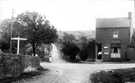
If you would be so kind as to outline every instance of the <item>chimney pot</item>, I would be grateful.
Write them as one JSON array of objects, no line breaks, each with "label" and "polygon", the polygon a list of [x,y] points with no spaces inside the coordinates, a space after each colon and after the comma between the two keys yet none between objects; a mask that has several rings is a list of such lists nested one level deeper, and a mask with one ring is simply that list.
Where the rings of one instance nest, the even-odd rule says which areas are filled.
[{"label": "chimney pot", "polygon": [[130,12],[128,12],[128,19],[131,19],[132,17],[132,13]]}]

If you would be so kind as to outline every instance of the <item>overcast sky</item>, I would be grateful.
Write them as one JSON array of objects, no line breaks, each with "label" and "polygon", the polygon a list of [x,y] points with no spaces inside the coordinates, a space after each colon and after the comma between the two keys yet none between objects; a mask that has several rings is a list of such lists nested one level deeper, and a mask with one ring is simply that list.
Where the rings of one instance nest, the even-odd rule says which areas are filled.
[{"label": "overcast sky", "polygon": [[59,30],[64,30],[62,31],[69,30],[95,30],[95,19],[98,18],[111,18],[122,17],[126,17],[128,16],[128,12],[132,12],[133,14],[131,15],[135,16],[134,11],[134,0],[0,0],[0,20],[2,20],[6,18],[11,18],[11,11],[14,7],[15,11],[15,12],[14,16],[25,11],[36,11],[40,13],[41,14],[45,15],[50,22],[52,24]]}]

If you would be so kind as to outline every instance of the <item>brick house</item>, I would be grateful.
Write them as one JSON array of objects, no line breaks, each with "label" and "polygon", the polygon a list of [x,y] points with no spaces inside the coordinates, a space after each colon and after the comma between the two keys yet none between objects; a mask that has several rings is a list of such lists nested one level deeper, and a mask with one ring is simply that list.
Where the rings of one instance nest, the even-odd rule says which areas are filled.
[{"label": "brick house", "polygon": [[128,59],[129,55],[128,56],[129,52],[128,49],[128,45],[130,45],[133,32],[132,21],[131,14],[129,11],[128,16],[129,17],[117,18],[97,18],[96,21],[96,46],[95,44],[96,52],[96,58],[97,60],[106,61],[126,61]]}]

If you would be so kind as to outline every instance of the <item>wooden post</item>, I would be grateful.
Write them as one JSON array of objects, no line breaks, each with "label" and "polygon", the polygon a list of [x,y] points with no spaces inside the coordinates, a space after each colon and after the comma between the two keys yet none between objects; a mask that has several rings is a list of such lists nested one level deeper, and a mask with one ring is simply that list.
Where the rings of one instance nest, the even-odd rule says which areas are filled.
[{"label": "wooden post", "polygon": [[13,40],[17,40],[17,54],[19,54],[20,41],[21,40],[28,40],[26,38],[22,38],[18,37],[19,38],[10,38]]}]

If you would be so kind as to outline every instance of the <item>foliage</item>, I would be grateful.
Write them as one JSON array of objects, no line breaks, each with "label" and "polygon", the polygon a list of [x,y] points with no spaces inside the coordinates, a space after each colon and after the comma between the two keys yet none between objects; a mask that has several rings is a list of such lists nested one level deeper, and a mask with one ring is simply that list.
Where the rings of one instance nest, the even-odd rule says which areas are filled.
[{"label": "foliage", "polygon": [[0,72],[1,74],[0,78],[11,77],[16,77],[20,75],[23,71],[23,69],[24,69],[22,65],[23,63],[22,59],[21,59],[20,55],[6,54],[2,54],[4,53],[0,54],[0,70],[1,68]]},{"label": "foliage", "polygon": [[[55,26],[50,25],[50,23],[46,18],[45,16],[41,15],[36,12],[26,12],[19,14],[14,21],[13,26],[13,37],[17,37],[19,36],[25,38],[27,38],[27,42],[23,43],[21,47],[23,47],[27,44],[25,43],[30,43],[32,46],[33,50],[33,54],[35,55],[35,51],[37,46],[43,44],[41,43],[45,43],[46,44],[55,42],[58,36],[57,35],[57,30],[53,27]],[[9,30],[11,23],[10,18],[9,20],[3,21],[4,22],[0,24],[2,25],[0,26],[3,31],[3,40],[5,41],[9,41],[9,34],[8,34],[10,30]],[[1,46],[2,50],[4,46]],[[9,42],[6,43],[9,44]],[[8,46],[7,48],[5,49],[9,48]],[[9,45],[5,45],[7,46]]]},{"label": "foliage", "polygon": [[79,54],[81,60],[83,61],[87,60],[88,56],[87,52],[85,50],[81,50]]},{"label": "foliage", "polygon": [[94,58],[95,56],[95,40],[93,38],[91,41],[87,42],[88,40],[87,41],[84,37],[82,37],[86,40],[81,43],[82,45],[82,50],[81,50],[79,55],[80,55],[81,60],[85,61],[86,59],[87,61],[88,56],[90,58]]},{"label": "foliage", "polygon": [[66,41],[62,43],[63,46],[61,50],[64,54],[64,55],[68,55],[70,60],[72,60],[76,59],[76,54],[79,53],[79,49],[75,43],[68,41]]},{"label": "foliage", "polygon": [[[18,83],[23,82],[28,79],[35,78],[35,76],[38,76],[42,74],[46,71],[47,71],[49,70],[42,68],[44,67],[39,67],[37,70],[37,71],[26,72],[19,75],[21,76],[15,77],[9,77],[4,79],[0,79],[0,82],[3,83]],[[20,82],[20,80],[21,80],[21,81]],[[23,81],[22,82],[22,80],[23,80]]]},{"label": "foliage", "polygon": [[75,36],[73,34],[69,34],[65,32],[64,33],[63,40],[66,41],[71,41],[76,40]]},{"label": "foliage", "polygon": [[34,55],[35,55],[35,51],[37,46],[42,44],[43,43],[53,43],[57,38],[57,32],[55,28],[53,27],[55,26],[51,26],[49,22],[46,18],[45,16],[41,15],[36,12],[25,12],[23,13],[19,15],[18,15],[17,19],[24,25],[26,29],[24,29],[24,32],[26,32],[26,37],[27,35],[28,42],[32,44],[33,50]]},{"label": "foliage", "polygon": [[131,82],[135,82],[135,68],[129,68],[125,69],[118,69],[106,71],[102,71],[94,73],[90,75],[90,79],[92,82],[93,83],[101,83],[99,82],[106,83],[120,83]]},{"label": "foliage", "polygon": [[1,47],[2,51],[9,50],[10,36],[10,32],[11,20],[10,19],[7,19],[3,20],[0,24],[0,29],[1,33],[0,34],[2,38],[1,39],[0,44],[0,49]]},{"label": "foliage", "polygon": [[84,36],[83,36],[79,39],[82,40],[82,43],[87,43],[88,41],[88,39]]},{"label": "foliage", "polygon": [[65,56],[67,55],[71,57],[69,58],[73,60],[74,58],[75,60],[76,54],[79,54],[81,60],[83,61],[87,60],[88,56],[90,58],[95,58],[95,41],[93,38],[92,40],[88,42],[89,41],[85,38],[87,40],[80,43],[76,43],[69,41],[65,41],[62,43],[62,47],[61,51],[63,52]]},{"label": "foliage", "polygon": [[[6,19],[2,21],[0,25],[1,32],[2,38],[0,42],[0,49],[1,47],[2,51],[7,52],[8,49],[9,51],[10,44],[9,46],[10,42],[10,34],[11,28],[10,30],[11,26],[11,19]],[[17,18],[16,20],[14,17],[13,22],[12,37],[16,37],[21,36],[19,37],[24,37],[23,27],[22,26],[17,20]],[[12,53],[15,53],[17,48],[16,49],[17,45],[17,41],[12,41]],[[24,47],[24,45],[28,42],[23,42],[21,41],[20,47]]]},{"label": "foliage", "polygon": [[0,76],[1,74],[0,79],[3,79],[11,77],[15,77],[16,78],[17,77],[25,71],[23,70],[29,66],[33,66],[31,67],[38,68],[40,65],[39,58],[38,57],[30,56],[17,55],[13,54],[1,53],[0,56]]}]

